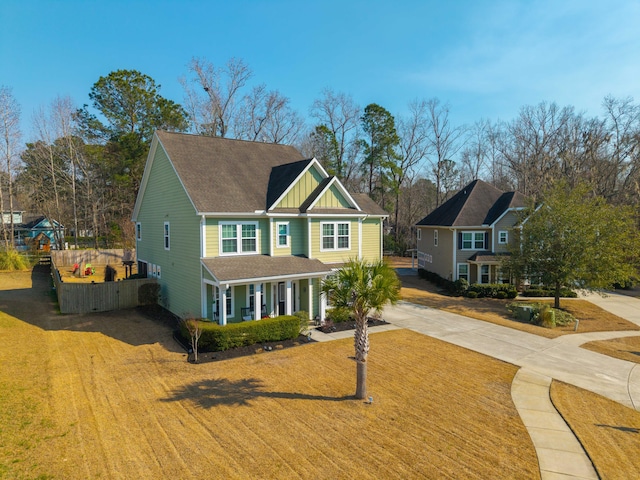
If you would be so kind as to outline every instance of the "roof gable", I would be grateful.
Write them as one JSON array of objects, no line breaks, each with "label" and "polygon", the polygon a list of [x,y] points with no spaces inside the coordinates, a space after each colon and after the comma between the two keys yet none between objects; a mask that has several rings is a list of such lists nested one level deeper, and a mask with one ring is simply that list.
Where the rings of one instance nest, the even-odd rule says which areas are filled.
[{"label": "roof gable", "polygon": [[417,225],[450,226],[474,226],[491,225],[504,214],[507,209],[525,207],[526,198],[518,192],[504,192],[481,180],[475,180],[458,192],[451,198],[420,221]]}]

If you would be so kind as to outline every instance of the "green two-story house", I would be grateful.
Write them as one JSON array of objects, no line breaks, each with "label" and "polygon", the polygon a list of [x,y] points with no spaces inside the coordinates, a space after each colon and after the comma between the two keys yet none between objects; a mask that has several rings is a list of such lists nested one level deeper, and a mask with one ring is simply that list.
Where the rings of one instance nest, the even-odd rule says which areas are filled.
[{"label": "green two-story house", "polygon": [[132,218],[135,228],[138,271],[156,279],[161,286],[160,303],[179,317],[202,317],[223,324],[305,311],[312,317],[324,319],[326,304],[320,290],[320,281],[351,257],[378,261],[382,255],[382,223],[387,214],[366,195],[349,193],[337,178],[329,175],[316,159],[304,159],[296,149],[290,146],[157,131],[153,138]]}]

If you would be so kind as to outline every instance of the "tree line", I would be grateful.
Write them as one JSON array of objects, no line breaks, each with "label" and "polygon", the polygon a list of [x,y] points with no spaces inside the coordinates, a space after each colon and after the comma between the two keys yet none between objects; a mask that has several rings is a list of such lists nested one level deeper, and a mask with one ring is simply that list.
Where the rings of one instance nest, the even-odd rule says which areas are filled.
[{"label": "tree line", "polygon": [[[57,98],[33,115],[31,137],[24,143],[20,129],[20,107],[9,87],[0,87],[0,210],[13,213],[15,197],[24,209],[63,223],[73,245],[89,241],[94,247],[133,246],[134,234],[130,219],[152,135],[155,129],[294,145],[307,157],[316,157],[331,175],[336,175],[351,191],[367,193],[390,214],[384,248],[400,253],[413,246],[413,225],[471,180],[480,178],[504,190],[517,190],[537,201],[550,186],[562,180],[568,189],[584,183],[590,196],[601,196],[614,205],[639,205],[640,196],[640,106],[630,98],[605,97],[601,117],[590,117],[570,107],[547,102],[521,107],[518,115],[510,121],[479,120],[472,125],[453,125],[449,105],[436,98],[412,100],[400,116],[375,103],[362,107],[348,94],[325,88],[309,108],[306,117],[294,109],[288,96],[255,82],[250,68],[243,60],[233,59],[219,67],[204,59],[194,57],[180,81],[185,92],[182,105],[161,96],[160,87],[151,77],[134,70],[118,70],[98,79],[89,92],[90,105],[78,106],[69,98]],[[10,245],[14,227],[12,220],[2,225],[5,249]],[[60,247],[66,239],[58,238]]]}]

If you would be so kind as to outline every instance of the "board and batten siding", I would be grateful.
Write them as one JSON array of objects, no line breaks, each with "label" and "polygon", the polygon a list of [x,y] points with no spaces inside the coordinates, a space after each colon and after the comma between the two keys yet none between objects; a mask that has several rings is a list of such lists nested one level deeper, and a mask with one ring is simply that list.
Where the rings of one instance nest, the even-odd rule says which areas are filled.
[{"label": "board and batten siding", "polygon": [[335,185],[332,185],[330,189],[323,194],[317,201],[314,206],[314,208],[352,208],[352,207]]},{"label": "board and batten siding", "polygon": [[[161,278],[157,279],[161,287],[161,304],[178,316],[190,315],[199,317],[201,310],[200,245],[200,221],[162,147],[159,143],[153,162],[137,219],[141,226],[141,240],[137,242],[137,256],[139,260],[145,261],[150,265],[158,265],[161,269]],[[170,250],[164,250],[164,222],[170,222]]]},{"label": "board and batten siding", "polygon": [[[509,211],[494,225],[494,236],[493,240],[494,244],[494,252],[499,253],[504,253],[508,252],[508,246],[513,240],[513,234],[512,230],[518,219],[518,212],[514,211]],[[508,231],[508,244],[499,244],[499,231]]]},{"label": "board and batten siding", "polygon": [[323,179],[322,175],[312,166],[308,171],[306,171],[300,179],[276,206],[278,208],[299,208],[320,183]]}]

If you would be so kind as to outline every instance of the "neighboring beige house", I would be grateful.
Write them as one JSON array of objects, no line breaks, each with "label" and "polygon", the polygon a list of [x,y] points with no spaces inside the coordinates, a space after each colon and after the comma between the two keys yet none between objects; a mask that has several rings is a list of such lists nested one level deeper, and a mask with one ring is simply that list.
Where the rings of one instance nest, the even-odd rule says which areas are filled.
[{"label": "neighboring beige house", "polygon": [[417,223],[417,236],[418,266],[450,280],[465,279],[470,283],[498,283],[502,281],[499,270],[500,260],[499,255],[507,252],[512,236],[511,230],[518,219],[517,212],[526,206],[526,199],[520,192],[504,192],[480,180],[475,180],[462,189],[454,196]]},{"label": "neighboring beige house", "polygon": [[153,138],[132,218],[135,223],[138,271],[156,278],[161,286],[161,304],[180,317],[192,316],[211,319],[223,324],[302,311],[308,311],[311,317],[324,318],[326,303],[320,292],[320,280],[351,257],[378,261],[382,255],[382,221],[388,215],[366,195],[349,193],[337,178],[329,175],[316,159],[305,159],[294,147],[281,145],[157,131]]}]

